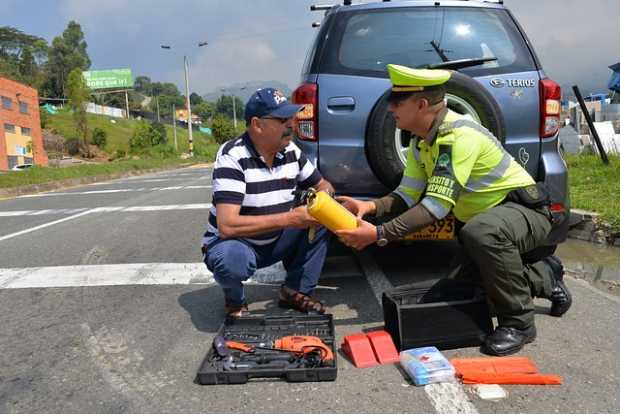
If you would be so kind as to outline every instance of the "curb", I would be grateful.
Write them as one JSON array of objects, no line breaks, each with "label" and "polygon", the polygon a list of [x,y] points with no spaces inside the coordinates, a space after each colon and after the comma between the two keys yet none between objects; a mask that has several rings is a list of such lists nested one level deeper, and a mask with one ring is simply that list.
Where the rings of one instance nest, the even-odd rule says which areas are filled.
[{"label": "curb", "polygon": [[613,227],[601,219],[599,213],[576,209],[572,209],[570,213],[568,237],[597,244],[605,244],[620,247],[620,234],[612,228]]},{"label": "curb", "polygon": [[69,188],[88,184],[98,182],[148,174],[163,171],[176,169],[191,168],[197,164],[186,163],[168,167],[128,171],[120,173],[115,173],[98,175],[75,178],[65,180],[42,183],[19,187],[0,189],[0,199],[12,198],[13,197]]}]

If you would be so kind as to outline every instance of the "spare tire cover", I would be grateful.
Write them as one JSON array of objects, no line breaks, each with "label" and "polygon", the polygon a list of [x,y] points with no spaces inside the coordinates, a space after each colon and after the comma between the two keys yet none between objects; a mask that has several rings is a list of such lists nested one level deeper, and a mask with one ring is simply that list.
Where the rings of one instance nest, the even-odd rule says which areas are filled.
[{"label": "spare tire cover", "polygon": [[[411,135],[406,131],[401,131],[401,137],[397,137],[395,122],[391,114],[387,109],[390,90],[387,90],[377,102],[369,118],[366,136],[366,151],[368,160],[375,174],[382,183],[390,189],[395,189],[400,182],[404,168],[399,152],[403,148],[397,143],[400,139],[405,147]],[[446,94],[448,101],[448,107],[456,112],[463,113],[465,108],[462,103],[464,102],[475,112],[474,116],[503,143],[505,139],[505,126],[502,114],[498,104],[493,97],[482,85],[472,78],[459,72],[453,72],[451,78],[446,84]]]}]

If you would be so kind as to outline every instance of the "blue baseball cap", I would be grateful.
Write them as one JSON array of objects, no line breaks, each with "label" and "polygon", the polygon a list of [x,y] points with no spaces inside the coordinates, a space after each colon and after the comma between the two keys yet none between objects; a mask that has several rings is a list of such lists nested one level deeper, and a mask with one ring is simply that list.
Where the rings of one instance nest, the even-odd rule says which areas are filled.
[{"label": "blue baseball cap", "polygon": [[261,118],[267,116],[278,118],[287,119],[293,116],[303,109],[303,105],[294,104],[288,103],[286,96],[279,90],[272,88],[260,88],[249,99],[245,108],[245,118],[246,122],[250,121],[252,117],[256,117]]}]

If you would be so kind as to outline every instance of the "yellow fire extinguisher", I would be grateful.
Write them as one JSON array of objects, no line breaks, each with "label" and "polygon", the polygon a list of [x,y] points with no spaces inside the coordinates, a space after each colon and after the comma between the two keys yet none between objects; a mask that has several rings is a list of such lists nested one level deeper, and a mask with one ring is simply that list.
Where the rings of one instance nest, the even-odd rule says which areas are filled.
[{"label": "yellow fire extinguisher", "polygon": [[348,230],[357,228],[357,219],[353,214],[333,198],[325,191],[317,191],[310,189],[307,196],[307,207],[309,214],[332,232],[339,230]]}]

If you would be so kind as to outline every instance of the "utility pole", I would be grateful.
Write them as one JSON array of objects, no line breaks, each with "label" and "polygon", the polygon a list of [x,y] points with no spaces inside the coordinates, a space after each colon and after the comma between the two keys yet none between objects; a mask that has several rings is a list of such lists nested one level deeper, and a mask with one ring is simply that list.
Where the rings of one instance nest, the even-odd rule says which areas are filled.
[{"label": "utility pole", "polygon": [[232,95],[231,98],[232,98],[233,108],[233,123],[235,131],[236,131],[237,125],[235,100],[236,100],[234,95]]},{"label": "utility pole", "polygon": [[127,120],[130,116],[129,113],[129,105],[128,96],[128,92],[129,91],[125,90],[126,109]]},{"label": "utility pole", "polygon": [[178,151],[177,137],[176,124],[176,109],[174,104],[173,103],[172,110],[173,122],[173,126],[174,142],[175,150]]},{"label": "utility pole", "polygon": [[190,100],[189,84],[188,73],[188,65],[187,58],[188,57],[184,56],[185,79],[186,93],[186,97],[187,115],[189,143],[189,153],[190,157],[193,157],[193,145],[192,122],[192,118]]},{"label": "utility pole", "polygon": [[[189,81],[189,71],[187,55],[184,55],[184,64],[185,80],[186,98],[187,114],[188,132],[189,150],[189,154],[192,158],[194,154],[193,149],[193,139],[191,106],[190,102]],[[200,47],[208,45],[208,42],[205,41],[198,43],[198,47]],[[160,47],[163,49],[171,49],[171,45],[161,45]]]},{"label": "utility pole", "polygon": [[156,97],[157,114],[157,119],[159,123],[160,121],[160,110],[159,106],[158,95]]}]

